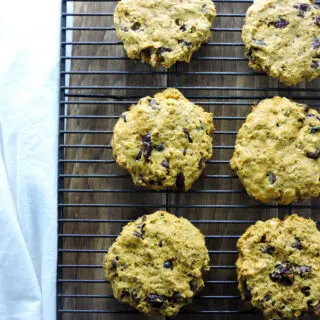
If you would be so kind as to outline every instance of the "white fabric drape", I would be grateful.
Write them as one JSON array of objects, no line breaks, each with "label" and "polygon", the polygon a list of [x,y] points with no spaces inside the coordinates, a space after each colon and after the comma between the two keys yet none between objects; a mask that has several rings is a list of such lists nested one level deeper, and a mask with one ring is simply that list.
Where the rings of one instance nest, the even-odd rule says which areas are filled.
[{"label": "white fabric drape", "polygon": [[55,305],[56,282],[57,234],[57,161],[58,115],[59,44],[60,36],[60,0],[33,0],[1,1],[0,20],[0,46],[1,50],[0,71],[0,260],[0,320],[54,320],[56,312]]}]

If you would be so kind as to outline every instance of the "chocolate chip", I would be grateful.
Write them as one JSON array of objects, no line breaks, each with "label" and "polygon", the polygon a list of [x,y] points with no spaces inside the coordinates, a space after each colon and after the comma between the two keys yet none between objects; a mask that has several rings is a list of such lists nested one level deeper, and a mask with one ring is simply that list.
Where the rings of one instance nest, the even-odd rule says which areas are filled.
[{"label": "chocolate chip", "polygon": [[271,296],[269,295],[265,295],[263,299],[266,303],[267,302],[271,300]]},{"label": "chocolate chip", "polygon": [[135,31],[139,29],[140,29],[141,25],[139,22],[137,22],[133,23],[133,25],[131,27],[132,30]]},{"label": "chocolate chip", "polygon": [[312,268],[308,266],[302,265],[303,266],[299,266],[297,272],[298,270],[298,273],[301,277],[306,278],[311,275],[312,271]]},{"label": "chocolate chip", "polygon": [[185,190],[185,178],[183,173],[178,173],[176,177],[176,187],[180,190]]},{"label": "chocolate chip", "polygon": [[260,242],[265,243],[266,241],[266,235],[263,235],[260,240]]},{"label": "chocolate chip", "polygon": [[307,303],[308,307],[308,311],[310,312],[314,311],[315,314],[318,315],[320,314],[320,301],[317,305],[313,306],[313,300],[308,300]]},{"label": "chocolate chip", "polygon": [[167,48],[162,47],[158,49],[157,52],[158,57],[159,55],[159,60],[160,62],[164,62],[165,60],[163,56],[163,53],[167,52],[171,52],[173,50],[169,48]]},{"label": "chocolate chip", "polygon": [[242,284],[243,288],[243,292],[244,294],[245,300],[250,301],[252,298],[251,292],[248,287],[247,284],[246,280],[245,282],[244,280]]},{"label": "chocolate chip", "polygon": [[281,278],[281,276],[279,272],[275,272],[275,270],[273,273],[269,274],[270,279],[274,282],[278,282]]},{"label": "chocolate chip", "polygon": [[110,270],[116,270],[117,266],[117,264],[116,260],[113,260],[111,261]]},{"label": "chocolate chip", "polygon": [[184,40],[179,40],[178,43],[181,43],[187,47],[190,47],[191,45],[191,43]]},{"label": "chocolate chip", "polygon": [[124,288],[121,292],[120,297],[121,300],[125,298],[125,297],[129,297],[130,295],[130,294],[129,290],[125,289]]},{"label": "chocolate chip", "polygon": [[136,157],[136,160],[140,160],[142,155],[142,151],[141,149]]},{"label": "chocolate chip", "polygon": [[143,142],[151,142],[151,134],[149,133],[147,134],[141,138]]},{"label": "chocolate chip", "polygon": [[183,128],[183,131],[186,137],[191,144],[193,141],[190,135],[188,130],[185,128]]},{"label": "chocolate chip", "polygon": [[315,61],[312,61],[311,66],[311,68],[316,69],[318,69],[320,65],[319,62]]},{"label": "chocolate chip", "polygon": [[268,180],[271,185],[275,183],[277,179],[275,174],[274,173],[270,171],[271,172],[269,172],[266,174],[268,178]]},{"label": "chocolate chip", "polygon": [[175,22],[176,25],[180,26],[180,20],[178,19],[176,19]]},{"label": "chocolate chip", "polygon": [[160,110],[155,106],[158,106],[159,105],[156,100],[156,98],[155,100],[154,98],[150,100],[149,105],[152,109],[156,110]]},{"label": "chocolate chip", "polygon": [[161,47],[157,49],[157,53],[160,55],[161,55],[166,52],[170,52],[173,50],[171,48]]},{"label": "chocolate chip", "polygon": [[253,60],[252,54],[252,50],[250,49],[251,50],[246,50],[245,55],[250,59],[248,60]]},{"label": "chocolate chip", "polygon": [[205,158],[201,157],[199,161],[198,166],[199,168],[203,168],[203,167],[205,164]]},{"label": "chocolate chip", "polygon": [[276,21],[275,26],[277,28],[286,28],[289,24],[289,22],[284,19],[280,18]]},{"label": "chocolate chip", "polygon": [[141,219],[143,220],[141,221],[146,221],[147,219],[146,215],[143,215]]},{"label": "chocolate chip", "polygon": [[309,295],[310,297],[310,287],[302,287],[301,290],[304,295],[308,297]]},{"label": "chocolate chip", "polygon": [[319,120],[320,122],[320,117],[319,117],[314,114],[306,114],[306,117],[316,117],[318,121]]},{"label": "chocolate chip", "polygon": [[188,25],[184,24],[180,27],[180,30],[184,32],[185,31],[187,30],[187,26]]},{"label": "chocolate chip", "polygon": [[184,157],[186,155],[187,151],[186,147],[185,149],[184,147],[183,153]]},{"label": "chocolate chip", "polygon": [[[145,229],[144,231],[145,225],[145,223],[141,223],[143,224],[137,226],[137,228],[141,229],[137,232],[141,233],[142,239],[145,234]],[[151,184],[152,179],[150,182]]]},{"label": "chocolate chip", "polygon": [[293,284],[294,280],[294,273],[291,265],[287,262],[284,262],[275,266],[275,271],[269,275],[271,280],[275,282],[279,282],[281,284],[285,286],[290,286]]},{"label": "chocolate chip", "polygon": [[320,39],[315,37],[313,43],[313,49],[318,49],[320,46]]},{"label": "chocolate chip", "polygon": [[136,289],[133,289],[130,294],[131,298],[136,305],[139,304],[140,298],[139,300],[138,294]]},{"label": "chocolate chip", "polygon": [[193,292],[197,292],[196,291],[198,287],[197,281],[198,280],[194,279],[189,282],[190,288]]},{"label": "chocolate chip", "polygon": [[164,160],[161,162],[161,166],[163,166],[165,168],[169,169],[170,167],[168,161]]},{"label": "chocolate chip", "polygon": [[163,143],[158,144],[160,145],[156,145],[153,147],[155,150],[160,152],[164,150],[165,148]]},{"label": "chocolate chip", "polygon": [[180,294],[178,293],[174,293],[172,297],[172,300],[175,302],[182,302],[184,301],[184,297]]},{"label": "chocolate chip", "polygon": [[310,133],[315,133],[320,132],[320,126],[312,126],[314,127],[310,127]]},{"label": "chocolate chip", "polygon": [[164,261],[163,268],[170,269],[172,270],[173,268],[173,260],[171,259],[167,261],[165,263]]},{"label": "chocolate chip", "polygon": [[140,233],[136,231],[133,232],[133,236],[134,236],[138,238],[143,239],[143,235]]},{"label": "chocolate chip", "polygon": [[299,10],[298,15],[300,17],[304,18],[304,13],[308,11],[310,11],[311,7],[309,4],[303,3],[299,3],[301,4],[294,5],[294,8],[298,10]]},{"label": "chocolate chip", "polygon": [[273,255],[275,251],[275,247],[271,246],[272,245],[267,245],[266,247],[261,249],[262,253],[266,253],[270,255]]},{"label": "chocolate chip", "polygon": [[151,294],[147,296],[146,300],[151,306],[155,308],[159,308],[163,305],[166,300],[166,298],[162,296],[155,294]]},{"label": "chocolate chip", "polygon": [[[310,108],[308,105],[303,105],[304,107],[304,112],[307,112],[305,113],[309,112]],[[308,116],[307,114],[306,116]]]},{"label": "chocolate chip", "polygon": [[309,152],[306,154],[308,158],[314,159],[318,159],[320,156],[320,148],[312,152]]},{"label": "chocolate chip", "polygon": [[295,248],[299,250],[302,250],[303,248],[302,244],[299,238],[297,238],[296,236],[295,241],[291,246],[293,248]]},{"label": "chocolate chip", "polygon": [[149,60],[151,56],[151,49],[152,48],[148,47],[146,48],[142,50],[141,49],[140,56],[146,59],[147,60]]},{"label": "chocolate chip", "polygon": [[294,280],[294,276],[293,274],[290,274],[286,275],[287,276],[281,278],[279,282],[283,285],[286,286],[291,286],[293,284]]},{"label": "chocolate chip", "polygon": [[151,140],[151,134],[147,134],[141,138],[142,142],[143,142],[142,153],[147,161],[150,158],[153,148]]},{"label": "chocolate chip", "polygon": [[163,245],[162,241],[159,242],[159,247],[162,247]]},{"label": "chocolate chip", "polygon": [[313,301],[312,300],[308,300],[307,303],[309,313],[310,312],[314,311],[313,310],[313,304],[312,306]]},{"label": "chocolate chip", "polygon": [[314,22],[319,28],[320,26],[320,15],[319,17],[315,17]]},{"label": "chocolate chip", "polygon": [[289,24],[289,22],[282,18],[280,18],[276,21],[274,22],[270,22],[269,21],[268,26],[272,25],[277,28],[286,28]]},{"label": "chocolate chip", "polygon": [[126,116],[127,115],[123,114],[119,117],[121,118],[125,121],[123,122],[127,122]]},{"label": "chocolate chip", "polygon": [[294,5],[294,8],[299,10],[307,12],[308,10],[309,12],[311,8],[309,4],[303,3],[299,3],[301,4]]},{"label": "chocolate chip", "polygon": [[190,30],[190,33],[194,33],[196,31],[196,27],[192,26]]}]

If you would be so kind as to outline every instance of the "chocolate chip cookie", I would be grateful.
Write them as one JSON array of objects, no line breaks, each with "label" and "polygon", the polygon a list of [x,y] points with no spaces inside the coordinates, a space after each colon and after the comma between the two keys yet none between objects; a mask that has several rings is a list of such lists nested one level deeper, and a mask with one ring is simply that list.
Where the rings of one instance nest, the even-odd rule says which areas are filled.
[{"label": "chocolate chip cookie", "polygon": [[124,112],[115,126],[112,142],[113,153],[118,164],[130,172],[134,183],[138,186],[145,187],[156,190],[171,188],[182,190],[188,190],[204,169],[206,161],[212,156],[212,133],[214,129],[212,115],[188,100],[177,89],[168,89],[157,94],[153,97],[145,97],[140,99],[137,105],[131,106],[130,111]]},{"label": "chocolate chip cookie", "polygon": [[282,221],[276,218],[265,221],[260,221],[248,228],[238,241],[239,257],[236,263],[240,290],[242,299],[251,303],[252,306],[262,311],[267,319],[288,319],[297,318],[304,312],[308,311],[320,316],[320,233],[317,229],[315,222],[310,219],[305,219],[294,214]]},{"label": "chocolate chip cookie", "polygon": [[320,76],[320,8],[307,0],[261,0],[254,2],[247,12],[242,34],[242,38],[246,47],[249,60],[249,66],[258,71],[264,71],[270,76],[275,77],[288,86],[295,85],[306,80],[311,80]]},{"label": "chocolate chip cookie", "polygon": [[246,190],[248,194],[265,203],[275,200],[282,204],[288,204],[294,201],[319,196],[320,192],[320,114],[306,105],[298,104],[286,98],[275,97],[271,99],[265,99],[255,106],[240,129],[237,136],[234,153],[230,162],[231,168],[235,171]]},{"label": "chocolate chip cookie", "polygon": [[149,215],[145,215],[124,227],[120,235],[110,248],[105,259],[105,275],[111,284],[115,298],[121,302],[129,304],[141,312],[150,315],[174,316],[179,312],[180,308],[191,302],[193,296],[204,288],[203,272],[209,269],[209,257],[204,238],[200,231],[187,220],[181,217],[177,217],[164,211],[158,211]]},{"label": "chocolate chip cookie", "polygon": [[210,34],[210,27],[213,19],[216,15],[215,6],[211,0],[192,0],[188,1],[182,0],[121,0],[115,9],[114,18],[117,36],[123,41],[124,47],[128,55],[131,59],[140,60],[150,64],[154,67],[159,66],[170,67],[177,61],[182,61],[189,62],[193,53],[198,50],[202,43],[208,41]]}]

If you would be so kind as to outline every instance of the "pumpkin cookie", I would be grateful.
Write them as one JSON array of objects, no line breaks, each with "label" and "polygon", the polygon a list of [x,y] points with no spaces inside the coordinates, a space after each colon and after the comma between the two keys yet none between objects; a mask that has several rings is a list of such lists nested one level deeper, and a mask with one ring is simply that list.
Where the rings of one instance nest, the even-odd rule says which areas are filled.
[{"label": "pumpkin cookie", "polygon": [[187,220],[181,217],[177,217],[164,211],[158,211],[152,214],[143,216],[135,221],[130,223],[124,227],[121,233],[106,255],[105,262],[106,278],[110,281],[115,298],[122,302],[129,304],[141,312],[150,315],[174,316],[179,312],[180,308],[191,302],[193,296],[204,288],[203,272],[209,269],[209,257],[204,238],[200,231]]},{"label": "pumpkin cookie", "polygon": [[216,14],[215,7],[211,0],[192,0],[188,1],[182,0],[121,0],[115,9],[114,18],[117,36],[123,41],[124,47],[128,55],[131,59],[140,60],[150,64],[154,67],[159,66],[170,67],[177,61],[182,61],[189,62],[193,53],[205,42],[209,40],[211,23]]},{"label": "pumpkin cookie", "polygon": [[242,299],[250,302],[252,306],[262,311],[267,319],[290,319],[297,318],[304,312],[308,311],[320,316],[320,233],[317,229],[314,221],[293,214],[282,221],[276,218],[265,221],[259,221],[248,229],[240,238],[237,244],[239,251],[239,257],[236,263],[240,290]]},{"label": "pumpkin cookie", "polygon": [[140,99],[137,105],[131,106],[130,111],[124,112],[115,126],[112,142],[113,153],[118,164],[130,172],[134,183],[139,186],[157,190],[172,188],[183,190],[188,190],[204,169],[206,161],[212,156],[212,136],[213,128],[212,114],[206,112],[200,107],[190,102],[177,89],[168,89],[152,97],[145,97]]},{"label": "pumpkin cookie", "polygon": [[298,104],[286,98],[275,97],[260,102],[247,117],[237,136],[234,153],[230,162],[231,168],[235,171],[246,190],[248,194],[265,203],[275,200],[282,204],[288,204],[294,201],[319,196],[320,192],[320,114],[305,105]]},{"label": "pumpkin cookie", "polygon": [[254,2],[247,12],[242,34],[242,38],[246,47],[249,60],[249,66],[258,71],[264,71],[270,76],[275,77],[288,86],[295,85],[306,80],[311,80],[320,76],[320,8],[309,1],[291,0],[263,0]]}]

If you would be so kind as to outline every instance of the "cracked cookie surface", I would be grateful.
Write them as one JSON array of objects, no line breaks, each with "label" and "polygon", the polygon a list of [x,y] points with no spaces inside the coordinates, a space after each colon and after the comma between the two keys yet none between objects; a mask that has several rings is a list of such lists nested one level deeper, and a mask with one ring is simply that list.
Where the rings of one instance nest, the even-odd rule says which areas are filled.
[{"label": "cracked cookie surface", "polygon": [[205,166],[206,161],[212,156],[212,133],[214,129],[211,113],[206,112],[200,107],[187,100],[178,90],[169,88],[162,92],[158,93],[153,97],[145,97],[140,99],[137,105],[131,106],[130,111],[124,112],[115,126],[112,142],[113,153],[118,164],[130,172],[134,183],[138,186],[158,190],[169,188],[181,190],[189,190],[194,181],[199,177]]},{"label": "cracked cookie surface", "polygon": [[265,203],[275,200],[282,204],[288,204],[294,201],[320,196],[320,115],[317,111],[306,106],[281,97],[273,97],[275,98],[262,100],[247,117],[245,122],[240,129],[237,136],[234,153],[230,162],[231,168],[235,171],[246,190],[248,194]]},{"label": "cracked cookie surface", "polygon": [[200,231],[187,220],[181,217],[177,217],[164,211],[158,211],[152,214],[143,216],[125,226],[120,235],[110,248],[105,259],[105,275],[111,284],[115,298],[122,302],[129,304],[141,312],[150,315],[174,316],[179,312],[180,308],[192,301],[192,297],[204,288],[203,272],[209,269],[209,257],[204,238]]},{"label": "cracked cookie surface", "polygon": [[262,311],[267,319],[291,319],[299,317],[304,312],[311,312],[320,316],[320,234],[314,221],[293,214],[282,221],[276,218],[265,221],[260,221],[248,228],[238,241],[239,257],[236,263],[240,291],[242,299],[249,302],[254,307]]},{"label": "cracked cookie surface", "polygon": [[278,79],[285,84],[289,86],[298,84],[306,80],[311,80],[320,76],[320,8],[309,1],[289,0],[258,0],[248,9],[242,33],[242,38],[247,50],[246,54],[249,59],[249,66],[258,71],[264,71],[269,75]]},{"label": "cracked cookie surface", "polygon": [[207,42],[210,36],[210,29],[212,21],[216,14],[215,6],[211,0],[193,0],[189,1],[183,0],[122,0],[118,4],[115,10],[114,17],[114,22],[118,37],[123,41],[124,47],[128,55],[131,59],[138,60],[151,64],[153,67],[162,66],[169,68],[177,61],[182,61],[189,62],[193,53],[198,50],[202,43]]}]

